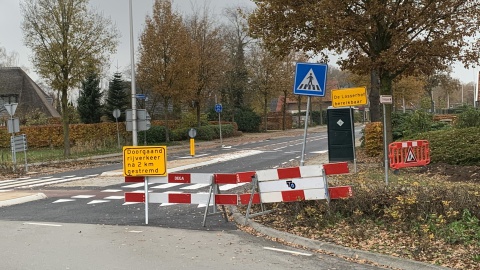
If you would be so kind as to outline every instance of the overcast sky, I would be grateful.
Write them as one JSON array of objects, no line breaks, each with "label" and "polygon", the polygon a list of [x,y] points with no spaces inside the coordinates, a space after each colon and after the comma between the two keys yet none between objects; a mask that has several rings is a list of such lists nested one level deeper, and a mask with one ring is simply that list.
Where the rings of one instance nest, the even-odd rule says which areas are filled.
[{"label": "overcast sky", "polygon": [[[0,0],[0,46],[5,48],[9,52],[16,51],[19,55],[20,66],[29,67],[32,78],[37,79],[29,60],[30,50],[23,45],[21,26],[22,17],[19,6],[20,0]],[[130,62],[129,0],[90,0],[91,6],[104,15],[111,18],[116,25],[121,35],[120,42],[116,54],[111,56],[111,71],[114,72],[118,63],[120,71],[128,69]],[[239,6],[253,8],[256,6],[249,0],[173,0],[173,7],[183,15],[188,15],[192,10],[192,4],[202,7],[206,2],[215,19],[219,21],[223,20],[222,11],[226,8]],[[133,0],[134,33],[135,51],[138,47],[138,38],[142,30],[146,15],[150,14],[154,0]],[[475,73],[479,68],[466,70],[459,64],[453,66],[453,72],[452,76],[459,79],[465,83],[476,81]]]}]

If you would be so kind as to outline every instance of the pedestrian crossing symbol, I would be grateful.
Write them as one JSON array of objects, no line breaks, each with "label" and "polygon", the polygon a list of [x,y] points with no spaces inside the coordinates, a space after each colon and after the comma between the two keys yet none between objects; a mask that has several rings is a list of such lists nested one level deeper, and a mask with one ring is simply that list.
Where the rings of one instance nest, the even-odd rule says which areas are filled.
[{"label": "pedestrian crossing symbol", "polygon": [[408,150],[406,160],[405,158],[405,163],[410,163],[415,162],[417,161],[414,152],[413,154],[413,150],[411,146]]},{"label": "pedestrian crossing symbol", "polygon": [[321,90],[317,80],[314,73],[313,74],[313,69],[310,69],[306,76],[303,80],[298,88],[298,90]]},{"label": "pedestrian crossing symbol", "polygon": [[326,82],[327,64],[311,63],[296,63],[296,70],[294,88],[294,94],[304,95],[319,96],[325,96]]}]

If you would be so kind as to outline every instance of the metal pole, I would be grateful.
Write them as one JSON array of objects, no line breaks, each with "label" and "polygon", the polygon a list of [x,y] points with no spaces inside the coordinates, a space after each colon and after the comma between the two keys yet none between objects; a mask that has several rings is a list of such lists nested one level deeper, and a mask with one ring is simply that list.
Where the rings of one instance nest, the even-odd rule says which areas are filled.
[{"label": "metal pole", "polygon": [[130,31],[130,45],[131,67],[131,91],[132,113],[132,143],[133,147],[138,145],[137,129],[137,125],[136,102],[136,96],[135,75],[135,71],[134,48],[133,25],[132,4],[132,0],[129,0],[129,9]]},{"label": "metal pole", "polygon": [[219,119],[219,123],[220,139],[220,144],[223,145],[222,136],[221,121],[221,113],[218,113]]},{"label": "metal pole", "polygon": [[354,168],[354,173],[357,173],[356,153],[355,136],[355,127],[354,123],[353,110],[351,106],[350,107],[350,118],[352,126],[352,140],[353,150]]},{"label": "metal pole", "polygon": [[119,149],[120,147],[120,143],[119,128],[118,123],[118,119],[116,116],[116,120],[117,134],[117,143]]},{"label": "metal pole", "polygon": [[310,104],[311,98],[312,97],[308,96],[307,103],[306,113],[306,117],[304,123],[305,124],[304,131],[303,145],[302,149],[300,166],[303,166],[305,161],[305,150],[306,146],[307,132],[309,116]]},{"label": "metal pole", "polygon": [[387,141],[386,122],[386,111],[385,104],[383,104],[383,116],[384,120],[383,127],[384,135],[383,133],[384,139],[384,150],[385,168],[385,181],[387,187],[388,185],[388,162],[387,145]]}]

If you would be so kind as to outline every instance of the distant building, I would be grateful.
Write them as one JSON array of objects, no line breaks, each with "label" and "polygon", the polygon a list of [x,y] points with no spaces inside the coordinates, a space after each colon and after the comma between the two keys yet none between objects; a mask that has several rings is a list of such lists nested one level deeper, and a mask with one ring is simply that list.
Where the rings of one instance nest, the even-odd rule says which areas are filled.
[{"label": "distant building", "polygon": [[54,118],[61,117],[58,111],[53,107],[53,99],[49,96],[19,67],[0,67],[0,118],[10,117],[9,116],[3,104],[18,103],[18,106],[15,113],[15,116],[20,115],[26,115],[36,110],[38,110],[48,116]]},{"label": "distant building", "polygon": [[[326,89],[324,97],[319,97],[315,96],[311,98],[311,110],[316,111],[321,110],[319,109],[325,110],[332,105],[331,98],[331,89],[338,89],[338,83],[336,80],[332,80],[327,82]],[[298,99],[293,97],[288,97],[285,103],[287,113],[293,114],[298,113]],[[281,112],[284,105],[284,98],[281,96],[272,101],[270,105],[270,111]],[[300,105],[300,111],[305,113],[307,106],[306,98],[304,98]]]}]

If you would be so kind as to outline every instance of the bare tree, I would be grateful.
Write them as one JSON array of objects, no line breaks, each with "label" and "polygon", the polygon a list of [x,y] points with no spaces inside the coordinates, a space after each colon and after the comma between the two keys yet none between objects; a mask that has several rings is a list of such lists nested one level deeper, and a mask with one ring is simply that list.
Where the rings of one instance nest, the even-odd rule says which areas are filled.
[{"label": "bare tree", "polygon": [[23,22],[22,26],[25,43],[33,52],[33,62],[35,71],[54,89],[60,93],[64,142],[64,156],[68,157],[70,153],[69,130],[69,114],[67,93],[79,85],[89,72],[99,72],[101,68],[109,60],[108,56],[115,51],[118,40],[118,33],[111,21],[88,9],[88,0],[25,0],[20,4],[23,15]]}]

